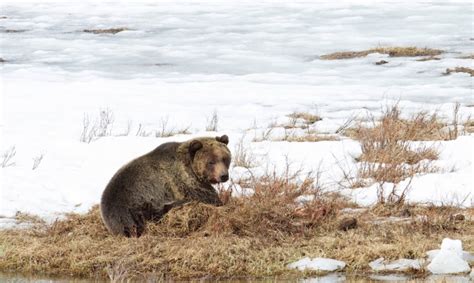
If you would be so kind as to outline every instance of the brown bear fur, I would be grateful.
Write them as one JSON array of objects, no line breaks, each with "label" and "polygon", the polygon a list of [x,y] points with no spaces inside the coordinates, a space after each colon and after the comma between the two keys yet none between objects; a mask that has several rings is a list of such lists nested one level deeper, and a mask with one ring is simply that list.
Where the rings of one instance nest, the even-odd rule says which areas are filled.
[{"label": "brown bear fur", "polygon": [[143,232],[147,221],[160,219],[164,214],[174,207],[193,200],[215,205],[222,205],[217,193],[211,184],[214,184],[227,181],[231,154],[227,146],[229,137],[225,136],[214,138],[197,138],[182,143],[174,142],[164,143],[152,151],[124,165],[112,178],[103,193],[100,206],[102,218],[108,230],[114,234],[139,237]]}]

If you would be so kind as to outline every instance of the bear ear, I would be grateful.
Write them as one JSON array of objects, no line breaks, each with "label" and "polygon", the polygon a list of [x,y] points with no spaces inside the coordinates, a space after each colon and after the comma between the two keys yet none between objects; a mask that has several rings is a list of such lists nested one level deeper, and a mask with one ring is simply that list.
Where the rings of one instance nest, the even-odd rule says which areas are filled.
[{"label": "bear ear", "polygon": [[203,143],[197,140],[192,140],[189,146],[189,152],[191,156],[191,159],[193,159],[197,151],[203,147]]},{"label": "bear ear", "polygon": [[220,137],[216,137],[216,140],[227,145],[229,143],[229,139],[227,135],[224,135]]}]

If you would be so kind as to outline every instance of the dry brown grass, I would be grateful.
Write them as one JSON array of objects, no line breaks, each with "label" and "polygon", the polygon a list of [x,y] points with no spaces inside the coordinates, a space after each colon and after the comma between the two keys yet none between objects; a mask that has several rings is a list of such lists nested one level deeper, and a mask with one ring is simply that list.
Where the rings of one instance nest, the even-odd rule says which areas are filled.
[{"label": "dry brown grass", "polygon": [[[347,262],[346,273],[351,274],[363,274],[369,272],[368,262],[382,256],[389,260],[401,258],[423,258],[427,250],[438,248],[442,239],[448,237],[462,240],[465,250],[474,250],[474,239],[471,235],[474,231],[473,210],[462,211],[454,208],[410,208],[410,216],[401,221],[380,221],[388,216],[398,215],[402,208],[375,207],[358,215],[358,228],[345,232],[337,229],[337,220],[344,216],[339,209],[341,201],[336,199],[323,201],[319,200],[299,209],[294,205],[284,205],[293,195],[295,187],[287,195],[286,182],[270,187],[262,183],[264,191],[258,192],[256,196],[242,199],[231,199],[225,206],[220,208],[194,203],[170,211],[161,223],[148,225],[147,233],[139,239],[110,236],[101,222],[98,206],[85,215],[70,214],[66,219],[24,230],[0,230],[0,245],[4,253],[0,257],[0,271],[84,277],[89,278],[133,278],[140,281],[149,278],[164,280],[199,278],[249,278],[272,276],[283,278],[295,278],[299,273],[287,269],[286,264],[306,256],[335,258]],[[453,219],[454,212],[466,215],[465,220],[459,221]],[[276,196],[274,190],[282,195],[276,199],[269,198]]]},{"label": "dry brown grass", "polygon": [[461,59],[474,59],[474,54],[467,54],[469,55],[464,55],[457,58]]},{"label": "dry brown grass", "polygon": [[[401,111],[397,105],[384,109],[381,119],[377,121],[372,116],[370,126],[359,124],[352,128],[347,129],[345,133],[354,139],[358,140],[361,144],[362,154],[355,159],[359,163],[358,180],[350,180],[351,187],[365,186],[373,182],[388,182],[396,184],[417,174],[430,173],[435,172],[439,169],[433,165],[431,161],[438,159],[439,153],[435,146],[414,146],[412,141],[435,140],[444,140],[457,137],[457,133],[442,131],[446,125],[440,122],[436,114],[429,114],[425,112],[420,112],[407,119],[401,118]],[[459,105],[455,108],[456,114],[459,110]]]},{"label": "dry brown grass", "polygon": [[466,67],[456,67],[454,68],[450,68],[446,69],[446,70],[445,74],[448,75],[452,73],[466,73],[472,75],[470,76],[474,76],[474,69]]},{"label": "dry brown grass", "polygon": [[444,51],[437,49],[426,48],[410,47],[378,47],[367,50],[361,51],[357,51],[337,52],[325,55],[320,56],[321,59],[328,60],[353,59],[352,58],[364,57],[370,54],[375,53],[387,54],[391,57],[406,57],[429,56],[434,56],[442,54]]},{"label": "dry brown grass", "polygon": [[434,60],[437,61],[442,59],[440,57],[430,56],[428,57],[426,57],[415,60],[418,61],[422,62],[427,61],[432,61]]},{"label": "dry brown grass", "polygon": [[313,114],[308,112],[294,112],[288,115],[288,117],[297,120],[299,119],[304,121],[304,123],[309,125],[321,120],[323,119],[318,115]]},{"label": "dry brown grass", "polygon": [[275,139],[275,141],[279,141],[298,142],[312,142],[331,141],[335,141],[339,140],[339,137],[335,135],[321,134],[315,133],[311,132],[313,133],[306,133],[303,135],[290,135],[283,137],[280,139]]},{"label": "dry brown grass", "polygon": [[99,29],[85,29],[82,31],[86,33],[101,34],[115,34],[124,31],[128,30],[128,28],[125,28],[121,27],[119,28]]},{"label": "dry brown grass", "polygon": [[468,133],[474,133],[474,120],[472,119],[468,119],[464,124],[464,131]]}]

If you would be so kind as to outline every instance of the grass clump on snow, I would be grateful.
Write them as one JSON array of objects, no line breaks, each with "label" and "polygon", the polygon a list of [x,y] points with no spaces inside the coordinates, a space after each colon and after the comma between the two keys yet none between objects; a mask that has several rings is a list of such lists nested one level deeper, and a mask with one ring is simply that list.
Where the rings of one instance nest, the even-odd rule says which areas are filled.
[{"label": "grass clump on snow", "polygon": [[387,54],[391,57],[406,57],[429,56],[434,56],[442,54],[444,51],[437,49],[426,48],[410,47],[378,47],[370,49],[361,51],[353,51],[337,52],[325,55],[320,56],[321,59],[328,60],[353,59],[352,58],[364,57],[370,54],[375,53]]},{"label": "grass clump on snow", "polygon": [[289,117],[293,120],[297,121],[299,119],[303,121],[304,123],[308,125],[313,124],[318,121],[322,120],[322,118],[318,115],[307,112],[294,112],[288,115],[288,117]]},{"label": "grass clump on snow", "polygon": [[466,73],[471,75],[469,76],[474,76],[474,69],[466,67],[456,67],[454,68],[450,68],[446,69],[446,73],[444,74],[448,75],[452,73]]},{"label": "grass clump on snow", "polygon": [[[362,154],[355,159],[359,162],[358,177],[363,180],[352,182],[356,187],[368,185],[367,181],[372,182],[381,182],[398,183],[417,174],[437,172],[438,168],[432,164],[432,161],[438,159],[439,151],[434,145],[414,145],[412,141],[425,141],[453,139],[457,137],[457,132],[451,131],[445,131],[446,124],[441,122],[437,115],[420,112],[407,119],[401,118],[401,111],[397,104],[384,110],[379,121],[372,118],[369,124],[360,124],[355,127],[347,129],[345,133],[361,143]],[[459,108],[457,105],[456,115]]]},{"label": "grass clump on snow", "polygon": [[121,28],[117,28],[99,29],[85,29],[82,31],[86,33],[101,34],[116,34],[120,32],[128,30],[128,28],[127,28],[119,27]]}]

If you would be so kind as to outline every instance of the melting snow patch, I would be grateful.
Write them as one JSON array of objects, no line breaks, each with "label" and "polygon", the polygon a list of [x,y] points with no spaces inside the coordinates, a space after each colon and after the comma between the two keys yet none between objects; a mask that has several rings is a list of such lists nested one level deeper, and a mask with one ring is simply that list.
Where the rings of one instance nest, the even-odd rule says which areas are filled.
[{"label": "melting snow patch", "polygon": [[414,259],[416,260],[410,259],[401,259],[390,262],[385,261],[384,258],[379,258],[369,263],[369,266],[375,271],[406,271],[412,269],[420,270],[421,269],[423,264],[422,260]]},{"label": "melting snow patch", "polygon": [[297,269],[301,271],[307,270],[324,271],[331,271],[342,270],[346,265],[344,262],[332,259],[326,258],[312,258],[306,257],[290,264],[289,263],[287,267],[291,269]]},{"label": "melting snow patch", "polygon": [[465,273],[471,271],[468,263],[463,257],[464,253],[462,247],[462,242],[459,240],[452,240],[448,238],[444,238],[442,242],[440,250],[436,253],[432,259],[431,263],[427,266],[428,270],[434,274],[446,274]]}]

